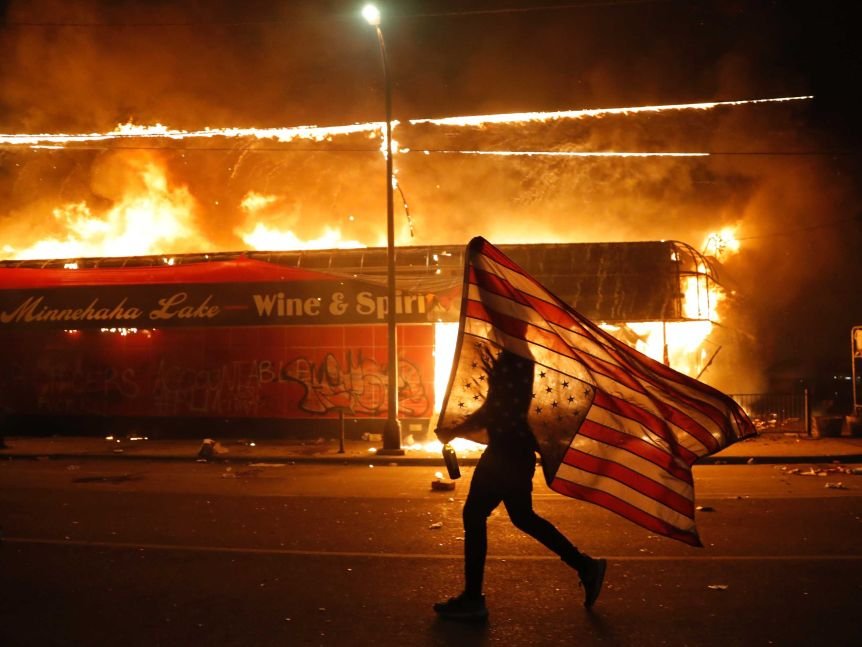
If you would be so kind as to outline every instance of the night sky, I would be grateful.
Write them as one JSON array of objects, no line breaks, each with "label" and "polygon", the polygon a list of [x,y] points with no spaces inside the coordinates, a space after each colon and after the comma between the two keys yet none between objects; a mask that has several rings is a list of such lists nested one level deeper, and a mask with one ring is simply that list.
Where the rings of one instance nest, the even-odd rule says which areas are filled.
[{"label": "night sky", "polygon": [[[402,147],[436,150],[697,151],[714,153],[709,158],[643,159],[474,158],[450,152],[398,155],[399,179],[413,217],[413,237],[399,208],[399,244],[461,244],[477,233],[496,243],[678,239],[700,249],[708,232],[734,225],[743,249],[725,260],[720,279],[738,288],[764,373],[774,378],[820,378],[850,371],[849,327],[862,324],[862,217],[859,205],[859,131],[851,104],[860,78],[860,56],[843,2],[691,1],[450,1],[381,3],[397,120],[509,112],[570,110],[815,95],[811,101],[472,129],[403,126],[394,136]],[[185,129],[347,124],[383,120],[383,85],[377,38],[359,14],[362,2],[172,1],[0,2],[0,133],[100,132],[130,121]],[[136,158],[155,158],[168,169],[170,182],[187,187],[194,197],[201,236],[164,252],[239,249],[240,200],[252,190],[279,196],[279,207],[264,214],[271,223],[312,238],[324,222],[367,244],[379,244],[384,195],[379,141],[356,138],[278,147],[225,142],[140,150],[29,151],[0,147],[0,241],[27,245],[29,235],[59,235],[49,213],[58,204],[83,200],[97,213],[119,198]]]}]

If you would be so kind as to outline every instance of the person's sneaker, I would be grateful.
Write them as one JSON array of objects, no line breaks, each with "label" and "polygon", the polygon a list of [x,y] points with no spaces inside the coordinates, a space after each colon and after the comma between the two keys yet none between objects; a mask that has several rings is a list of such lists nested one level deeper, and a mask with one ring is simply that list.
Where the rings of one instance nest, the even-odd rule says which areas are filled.
[{"label": "person's sneaker", "polygon": [[487,620],[488,614],[484,595],[477,598],[468,597],[463,592],[461,595],[451,598],[447,601],[434,604],[434,611],[443,618],[456,620],[475,621]]},{"label": "person's sneaker", "polygon": [[594,559],[590,558],[590,562],[580,573],[581,584],[584,588],[585,594],[584,606],[589,609],[596,601],[601,591],[606,570],[607,564],[606,559]]}]

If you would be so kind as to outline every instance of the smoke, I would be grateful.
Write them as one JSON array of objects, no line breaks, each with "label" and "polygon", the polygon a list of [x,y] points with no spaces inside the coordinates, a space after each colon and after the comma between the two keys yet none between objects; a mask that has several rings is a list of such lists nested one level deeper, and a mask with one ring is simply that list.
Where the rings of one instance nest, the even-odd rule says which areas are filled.
[{"label": "smoke", "polygon": [[[520,14],[448,15],[465,3],[409,2],[386,27],[399,144],[414,151],[396,156],[398,177],[414,222],[414,238],[396,193],[396,231],[399,244],[451,244],[481,234],[496,243],[677,239],[700,249],[708,233],[734,225],[744,247],[725,262],[720,279],[738,290],[730,316],[753,350],[732,358],[728,347],[718,356],[739,375],[759,375],[764,366],[774,373],[800,374],[841,363],[848,317],[862,315],[841,289],[858,268],[859,231],[853,170],[844,158],[794,152],[823,152],[841,141],[811,126],[831,103],[765,105],[473,128],[406,125],[407,118],[785,96],[819,90],[809,76],[813,43],[800,47],[797,17],[770,6],[745,7],[746,3],[647,3],[648,13],[622,5]],[[355,3],[188,2],[20,1],[3,4],[0,117],[1,132],[104,132],[128,121],[182,128],[350,124],[381,119],[383,90],[376,38],[356,14]],[[162,150],[0,150],[0,240],[7,250],[25,248],[46,237],[62,239],[64,222],[53,215],[56,208],[84,202],[92,215],[106,217],[141,187],[142,162],[164,169],[167,197],[187,195],[189,236],[162,240],[164,253],[243,249],[243,237],[257,221],[310,240],[336,228],[343,238],[377,246],[384,242],[385,178],[379,140],[352,135],[328,142],[281,144],[221,139],[203,143],[169,143]],[[708,158],[602,158],[480,157],[422,150],[676,151],[716,153]],[[275,198],[265,208],[251,212],[242,203],[251,192]]]}]

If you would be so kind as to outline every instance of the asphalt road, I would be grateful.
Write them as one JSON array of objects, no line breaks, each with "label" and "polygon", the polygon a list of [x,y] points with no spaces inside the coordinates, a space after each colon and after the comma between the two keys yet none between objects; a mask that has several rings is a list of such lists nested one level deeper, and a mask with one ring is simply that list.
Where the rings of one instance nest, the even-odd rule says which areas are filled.
[{"label": "asphalt road", "polygon": [[584,610],[576,575],[510,525],[503,509],[491,517],[486,589],[491,616],[487,625],[467,625],[436,620],[430,604],[460,591],[462,536],[460,513],[471,471],[468,467],[454,492],[431,491],[434,468],[274,464],[68,461],[4,461],[0,465],[0,645],[254,645],[471,645],[862,645],[859,615],[862,592],[862,476],[832,472],[820,477],[790,474],[797,466],[705,466],[695,468],[699,528],[706,547],[697,549],[653,535],[602,509],[558,496],[536,481],[536,507],[587,552],[610,559],[606,588],[592,613]]}]

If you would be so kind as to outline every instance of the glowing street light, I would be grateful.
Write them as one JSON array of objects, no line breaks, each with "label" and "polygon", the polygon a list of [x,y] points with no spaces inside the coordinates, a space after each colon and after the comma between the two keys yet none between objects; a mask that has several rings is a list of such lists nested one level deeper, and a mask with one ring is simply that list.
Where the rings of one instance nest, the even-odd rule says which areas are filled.
[{"label": "glowing street light", "polygon": [[401,432],[398,420],[398,365],[396,331],[396,300],[393,189],[394,184],[391,127],[391,85],[383,33],[380,26],[381,20],[380,11],[372,4],[367,4],[362,10],[362,15],[371,26],[375,27],[382,61],[385,97],[386,191],[387,221],[387,285],[388,299],[387,318],[388,340],[388,387],[387,392],[388,414],[383,434],[383,447],[377,453],[396,455],[405,453],[401,447]]},{"label": "glowing street light", "polygon": [[366,4],[362,10],[362,15],[371,26],[379,27],[381,20],[381,15],[379,10],[374,4]]}]

